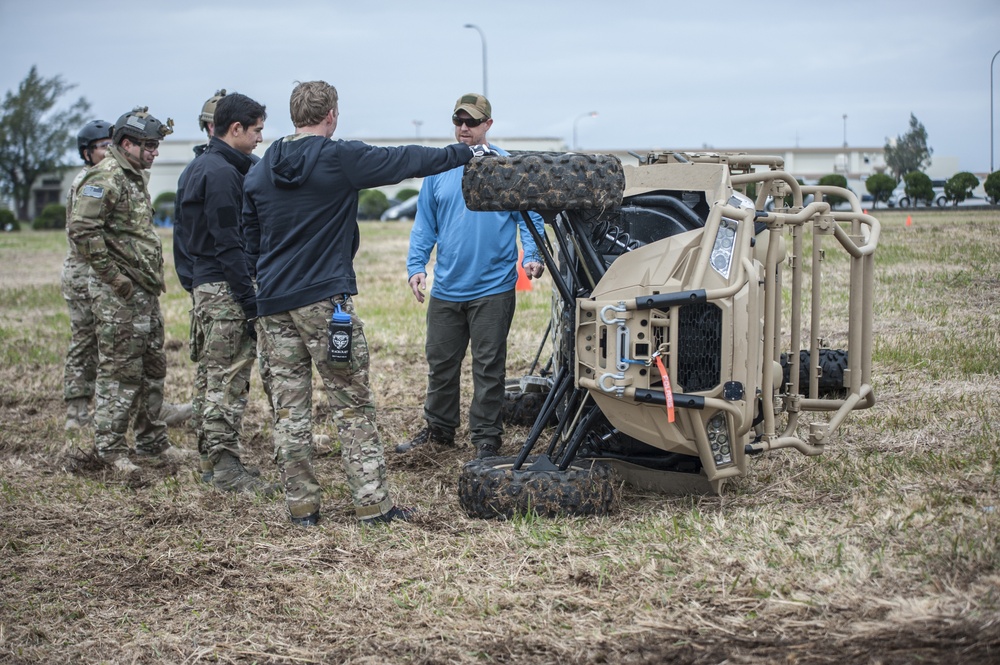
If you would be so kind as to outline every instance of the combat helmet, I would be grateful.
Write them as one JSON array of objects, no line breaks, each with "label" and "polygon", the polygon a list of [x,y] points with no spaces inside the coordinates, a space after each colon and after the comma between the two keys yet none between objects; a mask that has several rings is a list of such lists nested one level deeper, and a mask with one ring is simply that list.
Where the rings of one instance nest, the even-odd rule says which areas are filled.
[{"label": "combat helmet", "polygon": [[79,132],[77,136],[78,147],[80,156],[87,163],[88,159],[85,153],[91,143],[105,139],[111,139],[113,132],[113,126],[108,122],[101,120],[95,120],[86,124]]},{"label": "combat helmet", "polygon": [[202,131],[207,131],[209,123],[214,123],[214,113],[218,103],[227,93],[225,89],[221,89],[215,93],[216,94],[206,101],[199,117],[199,126]]},{"label": "combat helmet", "polygon": [[116,122],[114,128],[113,141],[117,146],[125,136],[142,140],[160,140],[173,132],[173,120],[168,118],[166,124],[162,123],[157,119],[148,113],[148,107],[136,106],[132,111],[122,115]]}]

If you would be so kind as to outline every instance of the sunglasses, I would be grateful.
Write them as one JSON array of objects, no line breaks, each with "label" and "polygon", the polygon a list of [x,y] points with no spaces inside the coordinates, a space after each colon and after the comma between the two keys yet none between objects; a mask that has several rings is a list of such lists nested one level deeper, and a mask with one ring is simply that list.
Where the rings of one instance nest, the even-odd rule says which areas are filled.
[{"label": "sunglasses", "polygon": [[111,140],[102,141],[97,143],[91,144],[90,149],[105,149],[109,148],[112,144]]},{"label": "sunglasses", "polygon": [[457,113],[452,116],[452,121],[455,126],[459,127],[465,124],[469,129],[477,127],[488,120],[490,118],[474,119],[470,117],[460,117]]},{"label": "sunglasses", "polygon": [[151,140],[141,141],[135,140],[134,144],[144,150],[151,152],[158,150],[160,142],[156,140]]}]

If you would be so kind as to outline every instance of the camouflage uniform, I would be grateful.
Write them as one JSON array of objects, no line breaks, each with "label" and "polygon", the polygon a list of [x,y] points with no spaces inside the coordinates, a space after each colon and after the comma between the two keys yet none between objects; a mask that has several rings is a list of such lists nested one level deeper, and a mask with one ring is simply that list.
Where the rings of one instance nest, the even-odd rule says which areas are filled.
[{"label": "camouflage uniform", "polygon": [[199,375],[205,370],[204,392],[196,392],[197,396],[204,396],[200,422],[204,432],[199,434],[199,452],[208,453],[214,466],[224,449],[236,456],[240,456],[239,436],[242,429],[242,421],[248,398],[251,371],[256,353],[255,345],[247,330],[246,316],[225,282],[210,282],[195,287],[194,292],[196,318],[201,329],[203,346],[199,360]]},{"label": "camouflage uniform", "polygon": [[[67,235],[68,251],[64,261],[61,277],[61,291],[69,310],[71,335],[64,368],[64,398],[67,402],[78,399],[90,401],[93,397],[98,358],[96,329],[93,311],[93,300],[89,292],[90,266],[77,251],[75,246]],[[76,198],[75,193],[90,167],[84,167],[75,178],[68,192],[66,205],[68,226]]]},{"label": "camouflage uniform", "polygon": [[[110,147],[106,158],[86,174],[79,188],[69,227],[69,237],[93,270],[89,286],[94,302],[99,358],[96,386],[95,445],[101,457],[112,458],[129,453],[125,437],[131,416],[135,415],[136,450],[142,454],[157,454],[169,446],[165,423],[159,419],[166,368],[163,321],[158,298],[164,290],[162,246],[152,224],[152,206],[146,185],[146,174],[132,166],[119,146]],[[127,300],[116,294],[110,284],[122,274],[132,281],[135,290]]]},{"label": "camouflage uniform", "polygon": [[[369,354],[362,321],[357,317],[350,297],[337,296],[332,300],[322,301],[286,312],[259,317],[262,366],[269,369],[275,412],[274,439],[276,460],[282,474],[288,507],[293,518],[306,516],[319,510],[321,491],[312,467],[312,365],[315,365],[327,391],[340,437],[342,459],[358,517],[362,519],[383,515],[394,506],[388,491],[383,450],[376,426],[376,410],[369,384]],[[335,303],[341,304],[343,310],[351,315],[353,325],[352,356],[350,366],[338,366],[327,359],[327,328]]]},{"label": "camouflage uniform", "polygon": [[[192,399],[192,416],[190,424],[197,434],[197,443],[198,451],[207,459],[208,448],[205,444],[205,433],[202,426],[205,403],[205,394],[207,386],[207,370],[204,360],[204,353],[205,339],[204,328],[196,312],[194,294],[192,293],[192,307],[189,313],[190,320],[189,337],[189,359],[196,364],[196,372],[193,386],[194,390],[194,395]],[[210,471],[212,466],[208,465],[203,471]]]}]

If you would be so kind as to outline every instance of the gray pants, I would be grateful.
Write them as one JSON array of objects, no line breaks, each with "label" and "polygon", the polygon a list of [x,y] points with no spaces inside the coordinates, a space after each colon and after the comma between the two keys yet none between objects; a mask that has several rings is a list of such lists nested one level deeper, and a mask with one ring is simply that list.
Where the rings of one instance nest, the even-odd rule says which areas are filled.
[{"label": "gray pants", "polygon": [[471,343],[474,393],[469,413],[470,438],[474,446],[489,441],[499,442],[503,434],[502,409],[504,395],[507,340],[516,305],[515,290],[466,302],[452,302],[429,297],[427,309],[427,336],[425,351],[429,368],[427,392],[424,408],[425,420],[434,429],[453,436],[460,422],[460,379],[462,362]]}]

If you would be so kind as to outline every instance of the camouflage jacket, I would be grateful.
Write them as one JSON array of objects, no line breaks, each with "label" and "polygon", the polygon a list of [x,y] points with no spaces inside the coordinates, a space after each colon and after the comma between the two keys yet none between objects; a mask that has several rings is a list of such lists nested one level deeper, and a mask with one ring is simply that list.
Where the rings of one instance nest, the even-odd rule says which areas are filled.
[{"label": "camouflage jacket", "polygon": [[[77,250],[73,241],[69,239],[67,234],[68,251],[64,260],[61,278],[61,289],[63,297],[68,300],[89,299],[89,289],[88,284],[91,271],[90,266]],[[66,203],[66,226],[68,231],[79,185],[90,168],[85,166],[74,179],[68,191]]]},{"label": "camouflage jacket", "polygon": [[110,284],[119,273],[123,273],[137,285],[155,295],[165,291],[162,246],[152,224],[153,210],[146,184],[148,174],[134,168],[116,144],[110,148],[106,158],[86,173],[78,188],[68,231],[70,239],[101,281]]}]

